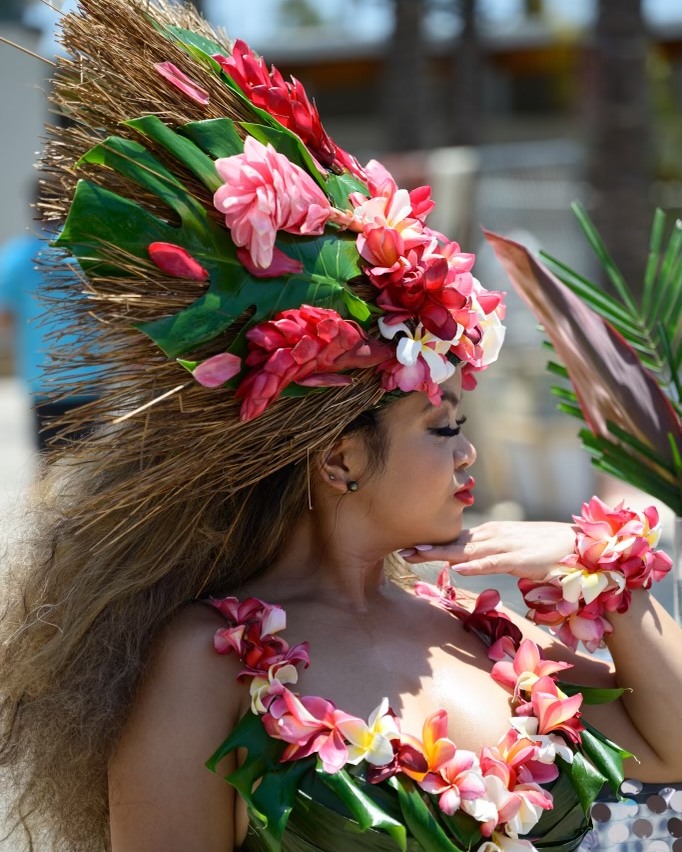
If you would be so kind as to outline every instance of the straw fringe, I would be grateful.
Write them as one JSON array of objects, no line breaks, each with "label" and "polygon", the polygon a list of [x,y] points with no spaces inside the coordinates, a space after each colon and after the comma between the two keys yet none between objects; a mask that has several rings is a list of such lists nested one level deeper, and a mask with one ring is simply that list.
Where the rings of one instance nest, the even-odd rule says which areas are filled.
[{"label": "straw fringe", "polygon": [[[84,277],[59,264],[52,267],[46,297],[52,309],[68,312],[77,345],[55,347],[52,368],[56,398],[88,391],[87,385],[63,380],[66,367],[96,364],[98,398],[62,419],[59,424],[66,431],[88,424],[98,424],[93,437],[74,446],[71,460],[90,464],[94,473],[128,465],[135,473],[77,508],[86,527],[108,513],[126,510],[133,518],[161,511],[191,493],[198,501],[218,491],[236,493],[289,463],[325,447],[359,412],[376,404],[383,395],[374,371],[356,371],[351,385],[278,401],[257,419],[244,425],[239,419],[239,404],[229,389],[209,390],[192,381],[183,383],[183,368],[168,359],[133,325],[173,314],[192,303],[202,292],[200,283],[168,278],[152,264],[99,241],[108,258],[121,269],[121,274]],[[76,164],[83,154],[109,134],[140,139],[124,120],[152,113],[173,127],[195,120],[228,116],[236,121],[255,120],[255,115],[196,60],[159,32],[144,11],[153,5],[141,0],[81,0],[82,11],[61,18],[61,39],[70,56],[59,60],[51,99],[56,109],[71,120],[67,128],[49,128],[43,164],[46,183],[40,206],[45,219],[64,222],[77,179],[84,177],[123,194],[170,221],[174,215],[158,201],[108,168]],[[192,7],[177,6],[161,0],[153,3],[155,21],[190,28],[230,49],[226,34],[213,31]],[[171,86],[152,69],[155,62],[171,61],[210,93],[209,106],[199,106]],[[146,138],[145,145],[185,183],[210,214],[220,220],[208,190]],[[240,324],[209,346],[202,356],[225,350]]]}]

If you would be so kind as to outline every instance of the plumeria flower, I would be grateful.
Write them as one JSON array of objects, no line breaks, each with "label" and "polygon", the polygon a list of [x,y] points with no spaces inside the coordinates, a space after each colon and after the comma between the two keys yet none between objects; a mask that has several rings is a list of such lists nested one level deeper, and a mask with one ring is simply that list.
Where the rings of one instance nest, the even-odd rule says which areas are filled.
[{"label": "plumeria flower", "polygon": [[298,680],[298,670],[290,663],[275,663],[268,670],[267,677],[256,675],[251,682],[249,689],[251,698],[251,711],[256,715],[266,713],[270,702],[265,703],[266,699],[282,694],[282,687],[286,684],[295,684]]},{"label": "plumeria flower", "polygon": [[424,328],[420,323],[413,333],[405,323],[388,324],[382,316],[378,321],[379,328],[383,337],[391,340],[399,333],[404,334],[397,343],[395,356],[398,362],[405,367],[412,368],[416,367],[421,358],[428,367],[430,380],[436,384],[440,384],[448,380],[455,372],[455,366],[444,357],[458,338],[445,342]]},{"label": "plumeria flower", "polygon": [[347,763],[348,751],[343,735],[338,726],[340,722],[347,722],[354,718],[337,709],[333,703],[322,698],[314,696],[304,696],[300,698],[285,687],[270,705],[266,714],[262,716],[264,727],[269,735],[289,743],[282,756],[281,761],[297,760],[315,753],[319,756],[325,772],[332,774],[336,773]]},{"label": "plumeria flower", "polygon": [[532,687],[540,677],[551,675],[564,669],[572,667],[570,663],[547,660],[542,658],[539,647],[531,640],[525,639],[521,643],[512,660],[496,662],[491,672],[491,677],[499,683],[512,690],[516,699],[521,692],[530,692]]},{"label": "plumeria flower", "polygon": [[423,755],[426,763],[423,769],[416,770],[406,767],[402,770],[409,776],[420,783],[429,772],[436,772],[456,754],[456,746],[448,736],[448,727],[447,712],[441,709],[427,718],[423,724],[421,741],[408,735],[402,735],[401,741],[406,742]]},{"label": "plumeria flower", "polygon": [[515,815],[505,822],[505,833],[514,838],[528,833],[536,824],[542,815],[542,811],[551,809],[553,805],[552,795],[537,784],[527,783],[516,786],[512,792],[518,799],[519,807]]},{"label": "plumeria flower", "polygon": [[373,765],[380,766],[387,764],[393,759],[394,753],[392,740],[400,736],[399,730],[395,717],[389,710],[388,699],[384,698],[381,703],[370,715],[367,723],[360,719],[350,719],[344,722],[339,722],[338,727],[348,742],[348,763],[357,764],[364,760]]},{"label": "plumeria flower", "polygon": [[536,848],[530,841],[523,839],[512,838],[500,832],[494,832],[491,838],[478,847],[477,852],[537,852]]},{"label": "plumeria flower", "polygon": [[572,567],[557,567],[550,572],[550,576],[559,578],[564,599],[570,602],[576,602],[583,600],[589,604],[598,598],[600,594],[610,588],[617,588],[620,592],[625,586],[625,577],[617,571],[593,571],[578,563]]},{"label": "plumeria flower", "polygon": [[559,690],[555,682],[551,677],[545,676],[536,681],[532,687],[530,703],[518,707],[516,715],[534,715],[538,723],[537,731],[541,734],[548,734],[554,731],[559,731],[565,734],[575,743],[581,743],[580,732],[583,728],[579,721],[579,709],[582,703],[583,697],[580,693],[568,697]]},{"label": "plumeria flower", "polygon": [[510,719],[510,724],[514,730],[533,743],[536,748],[534,759],[543,764],[554,764],[557,755],[570,764],[573,760],[574,753],[562,737],[556,734],[538,734],[539,720],[533,716],[515,716]]},{"label": "plumeria flower", "polygon": [[451,816],[460,808],[471,814],[471,810],[480,815],[483,822],[494,809],[482,801],[486,795],[486,787],[481,773],[478,759],[474,752],[457,748],[452,758],[440,766],[437,772],[429,772],[418,785],[426,792],[438,796],[438,803],[441,810]]}]

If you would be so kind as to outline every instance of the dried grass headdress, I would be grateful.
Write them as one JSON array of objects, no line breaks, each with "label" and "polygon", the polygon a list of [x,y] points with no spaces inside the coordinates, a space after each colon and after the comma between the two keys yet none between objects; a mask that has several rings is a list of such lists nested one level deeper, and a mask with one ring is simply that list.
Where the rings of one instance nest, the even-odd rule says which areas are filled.
[{"label": "dried grass headdress", "polygon": [[328,441],[363,410],[377,404],[387,390],[423,390],[437,403],[440,384],[461,360],[468,380],[496,357],[503,331],[501,294],[486,292],[470,273],[474,258],[424,224],[432,205],[428,186],[407,193],[376,160],[363,168],[325,133],[316,110],[298,81],[287,82],[239,41],[231,45],[190,7],[138,0],[81,0],[80,12],[62,18],[62,42],[69,58],[61,59],[54,80],[53,101],[69,122],[47,145],[44,165],[52,180],[43,204],[46,215],[64,224],[56,243],[77,260],[81,272],[69,282],[60,274],[53,288],[71,292],[58,309],[70,311],[79,346],[54,353],[57,369],[80,362],[98,367],[100,398],[77,412],[80,420],[113,425],[87,442],[85,453],[106,467],[112,460],[137,466],[134,489],[121,487],[117,505],[139,508],[163,493],[169,499],[246,487]]}]

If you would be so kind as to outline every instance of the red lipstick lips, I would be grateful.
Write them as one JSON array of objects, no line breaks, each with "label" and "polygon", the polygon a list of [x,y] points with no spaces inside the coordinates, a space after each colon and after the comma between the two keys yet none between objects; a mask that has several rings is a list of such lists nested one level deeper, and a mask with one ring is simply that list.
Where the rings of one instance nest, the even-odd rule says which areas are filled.
[{"label": "red lipstick lips", "polygon": [[466,506],[471,506],[475,502],[475,498],[472,492],[475,486],[475,480],[473,477],[469,477],[462,487],[455,492],[454,497]]}]

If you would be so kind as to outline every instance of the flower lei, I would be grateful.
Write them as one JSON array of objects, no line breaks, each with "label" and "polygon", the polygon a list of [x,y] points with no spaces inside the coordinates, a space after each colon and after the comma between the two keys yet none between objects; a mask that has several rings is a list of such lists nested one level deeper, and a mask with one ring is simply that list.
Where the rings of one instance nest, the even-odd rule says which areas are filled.
[{"label": "flower lei", "polygon": [[[471,273],[475,257],[427,226],[426,218],[434,206],[427,185],[409,191],[399,188],[390,173],[375,159],[363,167],[329,137],[299,80],[285,81],[277,68],[268,69],[243,41],[236,41],[229,56],[224,46],[180,28],[158,29],[205,68],[207,80],[192,79],[170,60],[153,65],[164,82],[202,111],[211,103],[210,87],[225,86],[257,116],[259,123],[236,123],[228,118],[197,120],[174,130],[152,115],[133,119],[126,124],[199,180],[213,199],[210,216],[205,202],[139,143],[113,136],[84,155],[81,163],[105,163],[158,196],[161,177],[165,196],[183,222],[179,229],[141,219],[141,237],[130,243],[130,228],[118,227],[109,213],[117,194],[98,195],[85,180],[76,189],[67,224],[57,243],[72,251],[86,268],[105,252],[92,238],[86,224],[100,204],[100,220],[108,222],[107,242],[148,263],[168,277],[198,282],[202,290],[195,303],[176,315],[139,326],[170,357],[176,358],[205,388],[231,386],[241,401],[241,420],[252,420],[281,395],[299,395],[315,388],[350,384],[349,369],[374,368],[385,391],[424,391],[435,405],[441,400],[440,386],[462,361],[465,388],[475,387],[474,373],[496,360],[503,338],[504,294],[485,290]],[[192,361],[194,351],[214,342],[247,310],[253,312],[242,331],[225,351]],[[362,299],[349,283],[364,279],[368,296]],[[155,240],[143,240],[152,229]]]},{"label": "flower lei", "polygon": [[[279,634],[287,624],[284,610],[253,597],[241,602],[233,597],[210,601],[230,623],[216,632],[214,643],[219,654],[236,653],[243,665],[237,680],[250,680],[251,709],[208,763],[210,769],[237,746],[249,749],[243,765],[226,779],[242,793],[253,818],[278,846],[303,775],[314,771],[337,795],[364,829],[371,827],[387,831],[404,850],[408,830],[429,850],[428,837],[439,837],[439,850],[477,849],[481,852],[532,852],[534,827],[543,836],[541,815],[553,807],[553,795],[545,786],[564,774],[576,791],[585,815],[606,780],[616,789],[622,780],[622,757],[629,755],[580,721],[581,703],[617,699],[624,690],[600,690],[559,683],[556,676],[571,665],[544,659],[536,643],[522,639],[519,629],[499,608],[499,594],[491,589],[479,595],[472,612],[460,603],[444,569],[435,585],[416,583],[415,592],[449,611],[488,644],[488,655],[494,662],[491,677],[511,692],[510,728],[495,745],[484,747],[479,754],[458,747],[447,735],[447,711],[439,710],[425,720],[421,738],[403,732],[385,697],[366,721],[339,710],[331,701],[317,696],[301,696],[290,689],[298,680],[298,666],[309,666],[308,644],[289,645]],[[387,814],[372,797],[373,785],[396,790],[404,824]],[[268,796],[276,783],[276,803]]]},{"label": "flower lei", "polygon": [[649,589],[654,581],[659,581],[671,570],[672,560],[665,552],[654,549],[662,534],[657,509],[652,505],[640,512],[625,507],[623,501],[611,510],[596,496],[582,506],[582,514],[572,516],[576,526],[575,552],[565,558],[540,582],[520,578],[518,585],[525,602],[530,608],[527,617],[537,623],[548,626],[559,639],[575,651],[580,640],[591,653],[603,644],[614,629],[604,614],[610,612],[624,613],[630,607],[632,589]]}]

